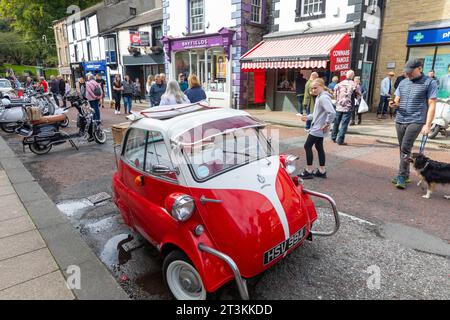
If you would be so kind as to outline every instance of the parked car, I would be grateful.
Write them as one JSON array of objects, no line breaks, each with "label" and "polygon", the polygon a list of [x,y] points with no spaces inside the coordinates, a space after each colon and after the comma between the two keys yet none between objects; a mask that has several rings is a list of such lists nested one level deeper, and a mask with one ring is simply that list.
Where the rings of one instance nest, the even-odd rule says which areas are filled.
[{"label": "parked car", "polygon": [[8,79],[2,78],[0,80],[0,93],[3,98],[12,99],[17,98],[15,91],[11,84],[11,83]]},{"label": "parked car", "polygon": [[[118,167],[112,182],[113,198],[126,224],[139,233],[157,248],[164,257],[163,275],[168,288],[176,299],[202,300],[231,280],[235,280],[242,300],[249,298],[245,279],[253,278],[278,262],[312,236],[331,236],[339,229],[339,218],[335,203],[329,196],[304,189],[295,173],[297,157],[290,155],[279,155],[274,152],[270,139],[263,134],[264,123],[250,116],[247,112],[230,109],[214,108],[200,104],[189,105],[156,107],[131,116],[133,122],[124,135]],[[335,227],[331,232],[311,231],[317,215],[311,196],[316,196],[328,200],[333,208]]]}]

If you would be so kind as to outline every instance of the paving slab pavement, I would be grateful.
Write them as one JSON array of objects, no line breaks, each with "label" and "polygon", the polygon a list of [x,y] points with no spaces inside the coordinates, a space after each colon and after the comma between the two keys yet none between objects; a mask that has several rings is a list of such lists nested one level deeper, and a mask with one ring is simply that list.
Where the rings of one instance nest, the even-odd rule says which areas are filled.
[{"label": "paving slab pavement", "polygon": [[[81,237],[71,226],[67,218],[63,217],[55,205],[0,136],[0,300],[48,300],[71,300],[75,299],[98,300],[125,300],[130,299],[107,269],[98,259]],[[79,281],[70,282],[77,271],[79,275]],[[69,288],[68,283],[81,285]]]}]

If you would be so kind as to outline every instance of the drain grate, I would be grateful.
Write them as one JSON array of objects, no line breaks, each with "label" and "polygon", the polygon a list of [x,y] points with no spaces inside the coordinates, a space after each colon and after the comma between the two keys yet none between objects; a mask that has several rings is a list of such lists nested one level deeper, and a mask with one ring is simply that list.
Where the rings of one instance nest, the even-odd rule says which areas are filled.
[{"label": "drain grate", "polygon": [[95,205],[97,204],[105,201],[111,199],[111,197],[108,193],[104,192],[102,192],[97,194],[96,194],[92,196],[86,198],[91,202],[91,203]]}]

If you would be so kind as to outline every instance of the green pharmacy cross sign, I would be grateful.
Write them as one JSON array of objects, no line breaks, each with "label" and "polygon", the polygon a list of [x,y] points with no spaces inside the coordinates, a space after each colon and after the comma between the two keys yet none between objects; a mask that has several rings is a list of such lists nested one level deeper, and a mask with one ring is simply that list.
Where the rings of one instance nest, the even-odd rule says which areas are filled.
[{"label": "green pharmacy cross sign", "polygon": [[426,37],[421,33],[420,32],[418,33],[414,36],[414,40],[417,42],[419,42]]}]

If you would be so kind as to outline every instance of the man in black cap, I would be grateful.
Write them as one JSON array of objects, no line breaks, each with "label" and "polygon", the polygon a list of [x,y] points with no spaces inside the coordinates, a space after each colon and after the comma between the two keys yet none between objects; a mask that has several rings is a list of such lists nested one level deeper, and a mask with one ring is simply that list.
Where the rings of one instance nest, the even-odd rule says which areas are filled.
[{"label": "man in black cap", "polygon": [[401,81],[395,93],[395,100],[390,102],[391,108],[397,108],[396,127],[400,149],[400,164],[398,176],[392,180],[398,189],[406,189],[406,183],[409,183],[410,164],[406,160],[409,156],[413,147],[414,142],[420,134],[424,135],[428,135],[430,131],[435,112],[438,89],[437,82],[422,73],[423,63],[417,59],[413,59],[406,63],[404,71],[407,78]]}]

